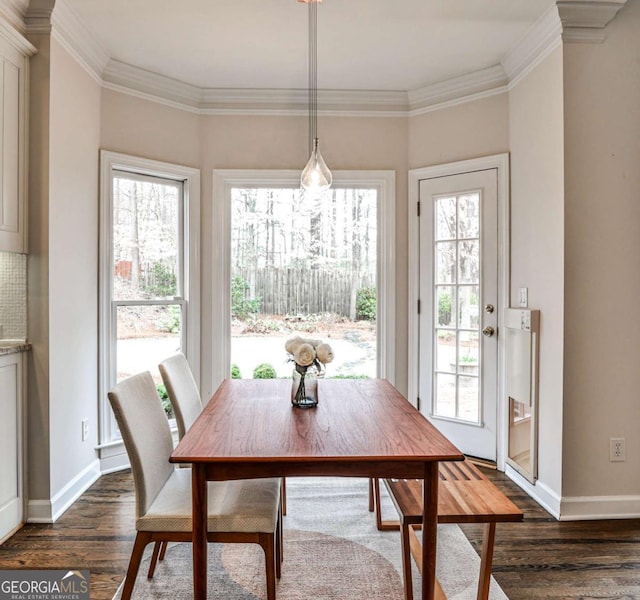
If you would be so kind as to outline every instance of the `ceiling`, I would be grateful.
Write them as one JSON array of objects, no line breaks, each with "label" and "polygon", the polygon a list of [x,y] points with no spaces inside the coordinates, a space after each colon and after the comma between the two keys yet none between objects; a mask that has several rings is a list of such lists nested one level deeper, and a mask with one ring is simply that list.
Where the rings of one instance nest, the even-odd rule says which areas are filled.
[{"label": "ceiling", "polygon": [[[64,0],[89,31],[93,39],[111,59],[203,89],[306,89],[308,80],[307,63],[307,6],[291,0],[87,0]],[[318,86],[326,90],[346,90],[411,91],[498,65],[554,2],[550,0],[324,0],[318,9]]]}]

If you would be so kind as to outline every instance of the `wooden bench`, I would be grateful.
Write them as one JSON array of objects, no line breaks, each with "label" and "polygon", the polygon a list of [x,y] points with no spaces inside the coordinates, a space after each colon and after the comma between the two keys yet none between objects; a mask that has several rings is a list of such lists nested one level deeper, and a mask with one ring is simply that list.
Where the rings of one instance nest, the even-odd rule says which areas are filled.
[{"label": "wooden bench", "polygon": [[[469,461],[458,462],[440,462],[439,467],[438,506],[438,523],[485,523],[477,599],[484,600],[488,598],[492,565],[496,523],[522,521],[523,512],[513,503]],[[385,484],[400,517],[400,522],[383,521],[380,508],[380,492],[379,481],[374,480],[373,488],[378,529],[401,529],[402,559],[405,600],[413,600],[413,590],[411,567],[411,554],[420,569],[421,543],[415,530],[420,528],[422,521],[422,480],[384,479]],[[436,597],[446,598],[438,583]]]}]

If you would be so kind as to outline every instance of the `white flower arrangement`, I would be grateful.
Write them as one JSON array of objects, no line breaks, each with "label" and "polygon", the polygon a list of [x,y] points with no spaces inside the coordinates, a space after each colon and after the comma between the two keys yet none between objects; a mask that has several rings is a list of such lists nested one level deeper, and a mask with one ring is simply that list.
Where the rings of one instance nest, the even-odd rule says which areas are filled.
[{"label": "white flower arrangement", "polygon": [[323,366],[333,361],[334,357],[333,351],[330,345],[321,340],[311,339],[307,339],[297,336],[286,341],[285,348],[291,358],[296,364],[296,368],[300,367],[305,369],[313,365],[320,371],[322,371]]}]

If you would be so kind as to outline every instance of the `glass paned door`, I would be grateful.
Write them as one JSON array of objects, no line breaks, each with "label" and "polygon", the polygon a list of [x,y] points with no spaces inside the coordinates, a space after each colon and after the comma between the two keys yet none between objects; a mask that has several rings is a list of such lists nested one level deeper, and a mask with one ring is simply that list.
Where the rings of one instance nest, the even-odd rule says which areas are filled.
[{"label": "glass paned door", "polygon": [[478,328],[479,324],[480,242],[480,192],[435,198],[434,205],[435,230],[433,251],[436,268],[433,293],[435,312],[434,345],[436,349],[435,380],[433,406],[433,414],[478,423],[480,415],[479,370],[480,353]]},{"label": "glass paned door", "polygon": [[431,179],[420,181],[420,297],[424,308],[420,318],[420,390],[421,407],[439,429],[467,454],[492,460],[496,459],[497,369],[497,218],[497,178],[495,169]]}]

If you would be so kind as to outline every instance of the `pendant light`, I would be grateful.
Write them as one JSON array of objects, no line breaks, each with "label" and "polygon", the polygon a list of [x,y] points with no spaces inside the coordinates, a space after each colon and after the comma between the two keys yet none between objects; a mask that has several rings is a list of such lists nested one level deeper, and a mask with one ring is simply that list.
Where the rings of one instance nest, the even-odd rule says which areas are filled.
[{"label": "pendant light", "polygon": [[301,174],[301,184],[306,193],[318,195],[331,186],[332,180],[332,175],[325,162],[319,150],[319,141],[317,133],[317,4],[322,0],[297,0],[308,4],[309,30],[309,123],[310,159]]}]

